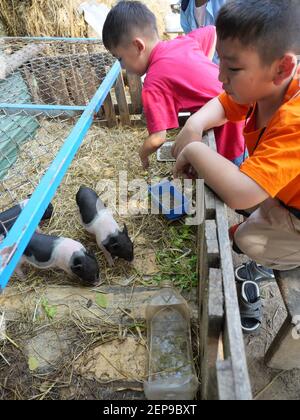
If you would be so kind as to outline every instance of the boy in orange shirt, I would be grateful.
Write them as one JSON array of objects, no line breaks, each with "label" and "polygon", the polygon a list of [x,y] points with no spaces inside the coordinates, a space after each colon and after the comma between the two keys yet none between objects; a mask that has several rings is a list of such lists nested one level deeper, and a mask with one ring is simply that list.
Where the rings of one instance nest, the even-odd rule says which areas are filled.
[{"label": "boy in orange shirt", "polygon": [[[300,0],[237,0],[227,3],[221,10],[216,23],[218,38],[217,49],[220,59],[220,73],[219,78],[223,85],[225,93],[212,100],[191,117],[177,138],[173,151],[176,158],[175,175],[184,174],[189,166],[193,167],[204,180],[229,207],[240,210],[252,209],[247,220],[237,227],[233,236],[235,250],[239,250],[259,264],[249,263],[238,268],[236,272],[239,281],[257,280],[273,277],[272,273],[264,268],[280,270],[289,270],[300,266],[300,72],[298,62],[300,51]],[[250,155],[239,168],[216,153],[201,142],[203,131],[227,122],[245,120],[244,137]]]}]

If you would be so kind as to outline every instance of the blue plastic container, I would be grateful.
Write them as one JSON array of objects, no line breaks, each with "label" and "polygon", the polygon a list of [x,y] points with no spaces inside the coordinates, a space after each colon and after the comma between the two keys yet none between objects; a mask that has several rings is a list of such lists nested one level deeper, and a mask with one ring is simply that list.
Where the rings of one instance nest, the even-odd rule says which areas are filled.
[{"label": "blue plastic container", "polygon": [[175,220],[179,219],[185,215],[188,214],[189,210],[190,204],[187,198],[176,188],[172,182],[164,181],[153,186],[149,186],[149,192],[151,195],[152,201],[159,209],[164,216],[169,220]]}]

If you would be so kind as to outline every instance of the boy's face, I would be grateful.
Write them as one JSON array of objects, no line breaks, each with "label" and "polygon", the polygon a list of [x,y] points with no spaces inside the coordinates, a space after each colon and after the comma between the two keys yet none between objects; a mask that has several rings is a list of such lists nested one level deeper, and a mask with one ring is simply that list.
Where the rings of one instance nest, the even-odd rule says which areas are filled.
[{"label": "boy's face", "polygon": [[111,50],[112,55],[117,58],[120,62],[123,68],[132,73],[142,76],[146,73],[147,69],[148,61],[146,55],[145,50],[141,44],[142,43],[133,41],[129,44],[125,46],[121,45]]},{"label": "boy's face", "polygon": [[258,53],[254,48],[248,47],[244,47],[238,40],[232,39],[218,40],[217,49],[220,59],[220,72],[219,79],[223,84],[223,88],[229,95],[233,97],[234,101],[240,104],[248,104],[260,101],[273,94],[276,88],[274,81],[276,63],[269,65],[265,65],[262,61]]}]

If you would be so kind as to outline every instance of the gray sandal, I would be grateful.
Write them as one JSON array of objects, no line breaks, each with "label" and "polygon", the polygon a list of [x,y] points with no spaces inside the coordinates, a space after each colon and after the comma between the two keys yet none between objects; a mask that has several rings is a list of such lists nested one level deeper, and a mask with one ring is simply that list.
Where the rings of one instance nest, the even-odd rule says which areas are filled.
[{"label": "gray sandal", "polygon": [[264,281],[271,281],[275,279],[274,275],[273,270],[267,268],[261,265],[254,262],[254,261],[250,261],[246,263],[239,266],[235,269],[235,273],[236,281],[240,282],[249,281],[261,282]]},{"label": "gray sandal", "polygon": [[255,282],[251,281],[244,281],[241,287],[241,292],[239,298],[239,302],[241,319],[241,323],[244,333],[250,334],[258,331],[261,325],[262,321],[262,305],[259,288]]}]

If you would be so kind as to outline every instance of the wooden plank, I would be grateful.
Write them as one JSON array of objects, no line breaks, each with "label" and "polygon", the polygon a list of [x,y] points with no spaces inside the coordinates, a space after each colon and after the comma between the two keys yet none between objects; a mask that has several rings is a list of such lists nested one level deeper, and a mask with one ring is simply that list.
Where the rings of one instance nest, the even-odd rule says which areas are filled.
[{"label": "wooden plank", "polygon": [[49,88],[46,77],[45,76],[47,70],[44,64],[38,63],[39,64],[32,63],[32,69],[37,83],[37,87],[38,95],[40,99],[40,103],[50,104],[54,102],[51,94],[51,90]]},{"label": "wooden plank", "polygon": [[300,268],[294,270],[284,271],[275,271],[275,277],[288,312],[291,318],[298,316],[300,317]]},{"label": "wooden plank", "polygon": [[120,112],[120,116],[121,124],[127,126],[125,125],[130,125],[130,117],[128,105],[125,92],[125,88],[123,80],[122,75],[120,74],[116,82],[115,87],[115,92]]},{"label": "wooden plank", "polygon": [[[215,205],[211,203],[212,211],[215,206],[218,241],[219,241],[220,260],[223,279],[225,306],[225,318],[227,334],[228,338],[224,344],[226,345],[225,352],[230,355],[231,359],[232,373],[232,390],[231,395],[233,400],[248,400],[252,399],[252,394],[247,365],[242,331],[241,326],[239,309],[232,258],[231,247],[228,232],[228,224],[226,208],[224,204],[215,195]],[[216,144],[213,130],[210,130],[203,139],[209,146],[212,150],[216,150]],[[226,371],[227,373],[223,375],[228,376],[229,365],[227,362]],[[230,382],[227,386],[231,386]]]},{"label": "wooden plank", "polygon": [[225,205],[218,199],[216,199],[216,218],[219,242],[220,244],[221,268],[222,269],[225,304],[226,327],[228,332],[228,342],[229,348],[225,350],[230,354],[232,365],[232,371],[234,383],[234,388],[235,400],[248,400],[252,399],[252,394],[248,370],[242,331],[240,320],[240,315],[237,295],[232,257],[231,248],[228,233],[228,223]]},{"label": "wooden plank", "polygon": [[142,84],[141,79],[139,76],[131,74],[127,72],[127,77],[128,85],[130,93],[132,106],[132,110],[131,114],[141,114],[142,112]]},{"label": "wooden plank", "polygon": [[234,389],[235,391],[235,385],[233,375],[233,370],[231,360],[223,360],[217,362],[217,368],[216,366],[217,373],[218,399],[222,401],[233,401],[236,399]]},{"label": "wooden plank", "polygon": [[107,122],[108,127],[113,127],[117,125],[117,120],[115,111],[112,99],[111,94],[109,93],[104,102],[103,106],[105,115]]},{"label": "wooden plank", "polygon": [[300,316],[300,269],[294,269],[296,270],[285,271],[283,272],[275,271],[275,277],[288,313],[288,316],[282,326],[269,348],[265,357],[266,364],[271,368],[284,370],[299,369],[300,367],[300,336],[299,332]]},{"label": "wooden plank", "polygon": [[29,71],[30,70],[26,67],[23,67],[22,72],[22,73],[24,76],[30,91],[31,95],[33,99],[33,102],[37,104],[41,102],[41,100],[39,96],[39,92],[37,84],[37,82],[33,73]]},{"label": "wooden plank", "polygon": [[94,68],[88,63],[90,62],[86,62],[82,63],[79,60],[81,77],[82,77],[83,86],[87,100],[87,102],[91,102],[90,101],[96,92],[97,89],[99,84],[96,77]]},{"label": "wooden plank", "polygon": [[71,95],[74,99],[75,103],[75,105],[82,105],[82,93],[80,90],[80,86],[77,79],[76,68],[72,62],[69,69],[70,79],[68,79],[68,87],[70,92],[71,90]]},{"label": "wooden plank", "polygon": [[214,130],[212,129],[213,130],[209,130],[207,133],[208,144],[210,148],[216,152],[217,152],[216,142],[215,139]]},{"label": "wooden plank", "polygon": [[207,255],[208,263],[209,267],[218,268],[220,267],[220,258],[219,245],[217,233],[217,226],[215,220],[206,220],[205,225],[205,238],[207,246]]},{"label": "wooden plank", "polygon": [[71,101],[67,85],[65,73],[63,69],[59,69],[58,72],[57,82],[56,89],[60,91],[60,104],[67,105],[71,105]]},{"label": "wooden plank", "polygon": [[80,102],[82,102],[77,104],[79,105],[86,105],[88,104],[90,99],[89,96],[86,91],[83,77],[83,73],[82,73],[80,68],[75,68],[74,71],[77,84],[78,88],[78,92],[81,97]]},{"label": "wooden plank", "polygon": [[206,186],[205,189],[205,203],[206,219],[210,219],[213,220],[215,219],[216,211],[216,205],[215,196],[213,192]]},{"label": "wooden plank", "polygon": [[300,319],[298,319],[298,324],[289,317],[285,321],[280,330],[273,341],[266,354],[265,358],[265,362],[267,366],[274,369],[285,370],[300,369],[300,333],[299,335],[300,326],[299,325]]},{"label": "wooden plank", "polygon": [[197,247],[198,251],[197,266],[197,270],[199,282],[198,283],[199,291],[198,289],[199,303],[199,310],[202,314],[202,302],[204,301],[204,297],[202,295],[202,289],[204,286],[205,279],[207,279],[209,274],[207,255],[207,246],[205,238],[205,221],[198,227],[197,238]]},{"label": "wooden plank", "polygon": [[200,329],[202,333],[201,348],[202,361],[201,368],[201,391],[202,399],[207,400],[218,399],[217,388],[217,383],[216,366],[219,348],[219,340],[221,335],[224,318],[224,305],[222,279],[222,275],[221,270],[215,269],[210,269],[208,282],[205,286],[206,296],[203,296],[204,300],[202,312],[200,319],[201,325]]},{"label": "wooden plank", "polygon": [[[208,187],[206,185],[205,192],[205,203],[206,215],[206,219],[215,219],[216,215],[216,206],[215,195],[212,190]],[[213,130],[211,130],[204,135],[203,140],[204,144],[211,147],[214,151],[215,147],[214,142],[214,137]]]}]

